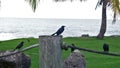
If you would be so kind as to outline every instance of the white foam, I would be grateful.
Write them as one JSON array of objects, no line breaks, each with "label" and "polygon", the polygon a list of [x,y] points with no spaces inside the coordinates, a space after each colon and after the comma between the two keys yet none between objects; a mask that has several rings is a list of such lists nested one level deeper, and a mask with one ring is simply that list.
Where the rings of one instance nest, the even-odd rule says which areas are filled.
[{"label": "white foam", "polygon": [[0,33],[0,41],[6,40],[15,39],[16,38],[13,34],[9,33]]}]

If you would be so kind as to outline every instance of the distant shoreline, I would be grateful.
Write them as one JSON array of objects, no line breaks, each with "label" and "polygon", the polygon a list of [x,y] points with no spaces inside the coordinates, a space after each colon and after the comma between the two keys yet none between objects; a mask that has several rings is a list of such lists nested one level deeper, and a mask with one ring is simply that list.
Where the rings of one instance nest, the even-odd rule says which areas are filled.
[{"label": "distant shoreline", "polygon": [[[80,37],[84,34],[89,34],[90,38],[92,36],[97,36],[97,33],[98,35],[100,29],[101,21],[97,19],[47,19],[35,18],[37,19],[31,18],[26,18],[28,19],[24,18],[0,18],[0,40],[9,40],[19,38],[27,38],[31,37],[38,38],[39,35],[49,35],[53,34],[61,25],[67,26],[65,27],[65,31],[62,33],[63,37]],[[116,24],[113,25],[111,22],[112,22],[112,20],[108,20],[107,29],[105,35],[106,36],[116,36],[120,35],[120,29],[119,31],[120,27],[120,23],[119,23],[120,21],[117,21]]]},{"label": "distant shoreline", "polygon": [[[18,39],[27,39],[32,38],[37,39],[39,38],[33,37],[25,37],[27,38],[23,37],[24,38],[20,37],[22,38],[15,38],[3,40],[0,39],[0,41],[6,41]],[[80,36],[68,36],[66,37],[62,37],[64,38],[73,37],[77,37],[80,38],[78,37],[82,38],[86,38],[93,37],[97,37],[95,36],[84,37]],[[104,36],[107,37],[120,37],[120,35],[111,35],[109,36]]]}]

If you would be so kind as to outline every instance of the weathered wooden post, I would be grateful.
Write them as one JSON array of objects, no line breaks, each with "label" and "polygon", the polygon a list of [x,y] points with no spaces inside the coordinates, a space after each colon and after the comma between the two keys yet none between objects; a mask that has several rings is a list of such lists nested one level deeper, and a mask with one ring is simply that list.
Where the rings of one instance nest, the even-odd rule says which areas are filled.
[{"label": "weathered wooden post", "polygon": [[62,36],[39,36],[39,41],[40,47],[39,45],[40,49],[40,68],[62,68],[62,64],[61,51],[62,40]]}]

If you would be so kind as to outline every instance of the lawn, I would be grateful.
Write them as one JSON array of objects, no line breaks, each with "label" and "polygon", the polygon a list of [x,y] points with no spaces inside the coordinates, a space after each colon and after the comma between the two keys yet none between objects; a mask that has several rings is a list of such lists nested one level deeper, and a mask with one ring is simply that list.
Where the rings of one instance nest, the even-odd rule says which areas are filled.
[{"label": "lawn", "polygon": [[[110,48],[110,52],[120,53],[120,37],[105,37],[103,40],[99,40],[93,37],[88,38],[74,37],[65,37],[67,38],[63,38],[63,42],[66,42],[68,45],[73,43],[78,47],[86,48],[90,49],[95,50],[103,51],[102,47],[104,43],[108,43]],[[81,51],[83,55],[85,55],[86,62],[87,66],[87,68],[120,68],[120,57],[117,57],[105,55],[98,54],[86,52]],[[38,43],[38,39],[34,38],[20,38],[22,39],[16,39],[5,41],[0,41],[0,50],[13,50],[19,42],[23,41],[25,42],[25,46],[24,44],[23,48]],[[32,61],[31,68],[39,68],[39,60],[38,62],[39,57],[38,54],[39,50],[38,48],[34,48],[34,49],[29,50],[24,53],[28,55],[29,55]],[[70,50],[66,51],[63,50],[62,53],[62,58],[64,59],[68,57],[70,53]],[[30,40],[30,42],[27,40],[28,39]]]}]

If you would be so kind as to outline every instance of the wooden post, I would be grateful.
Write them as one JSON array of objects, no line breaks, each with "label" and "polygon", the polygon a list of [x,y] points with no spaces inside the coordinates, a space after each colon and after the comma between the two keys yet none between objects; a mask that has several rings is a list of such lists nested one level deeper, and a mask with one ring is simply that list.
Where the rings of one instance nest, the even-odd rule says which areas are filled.
[{"label": "wooden post", "polygon": [[40,51],[40,68],[62,68],[62,64],[61,51],[62,40],[62,36],[39,36]]}]

